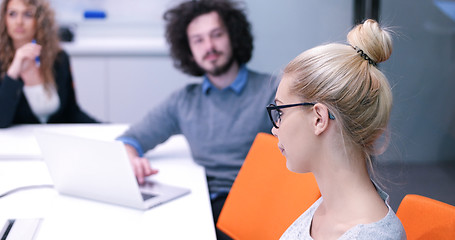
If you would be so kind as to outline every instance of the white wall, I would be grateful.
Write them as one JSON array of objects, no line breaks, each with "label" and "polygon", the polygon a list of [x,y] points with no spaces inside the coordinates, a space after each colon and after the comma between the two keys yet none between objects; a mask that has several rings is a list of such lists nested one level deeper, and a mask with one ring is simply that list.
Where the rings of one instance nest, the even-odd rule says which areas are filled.
[{"label": "white wall", "polygon": [[252,23],[255,40],[255,48],[250,67],[259,70],[271,73],[278,73],[286,64],[300,53],[307,49],[323,43],[335,41],[345,41],[347,34],[351,27],[353,19],[353,10],[352,1],[326,0],[322,1],[316,0],[288,0],[272,1],[246,0],[248,17]]}]

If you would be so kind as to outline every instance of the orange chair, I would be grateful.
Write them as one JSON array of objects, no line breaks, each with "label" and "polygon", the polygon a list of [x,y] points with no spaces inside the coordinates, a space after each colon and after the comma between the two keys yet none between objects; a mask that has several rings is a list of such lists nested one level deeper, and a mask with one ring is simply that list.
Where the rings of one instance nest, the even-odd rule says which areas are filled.
[{"label": "orange chair", "polygon": [[409,194],[405,196],[400,204],[396,214],[401,221],[406,232],[408,240],[422,240],[426,239],[449,240],[455,240],[455,206],[450,205],[433,199],[418,195],[413,194]]},{"label": "orange chair", "polygon": [[280,152],[277,146],[278,141],[276,137],[265,133],[259,133],[256,138],[242,166],[227,198],[219,217],[217,224],[218,228],[234,239],[259,239],[263,240],[272,239],[277,240],[291,224],[308,208],[321,196],[315,179],[312,173],[302,174],[293,173],[286,168],[286,160]]}]

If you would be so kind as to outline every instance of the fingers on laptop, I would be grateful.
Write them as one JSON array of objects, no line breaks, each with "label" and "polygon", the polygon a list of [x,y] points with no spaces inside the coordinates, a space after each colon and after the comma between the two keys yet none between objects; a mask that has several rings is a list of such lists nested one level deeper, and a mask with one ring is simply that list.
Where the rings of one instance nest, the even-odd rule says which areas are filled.
[{"label": "fingers on laptop", "polygon": [[144,178],[151,175],[158,173],[158,170],[156,169],[151,168],[150,164],[148,160],[149,159],[137,157],[135,162],[133,165],[135,174],[139,183],[142,184],[144,183]]},{"label": "fingers on laptop", "polygon": [[144,177],[147,176],[149,176],[157,173],[158,171],[157,169],[153,169],[151,166],[149,160],[145,158],[141,158],[141,162],[144,175]]}]

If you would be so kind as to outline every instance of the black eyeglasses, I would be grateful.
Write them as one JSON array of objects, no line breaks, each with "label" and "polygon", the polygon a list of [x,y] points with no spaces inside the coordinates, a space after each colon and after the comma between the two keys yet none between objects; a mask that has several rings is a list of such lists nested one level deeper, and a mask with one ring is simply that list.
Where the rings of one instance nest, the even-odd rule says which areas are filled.
[{"label": "black eyeglasses", "polygon": [[[268,114],[272,123],[275,128],[279,128],[277,124],[281,121],[281,119],[282,112],[280,109],[288,108],[298,106],[312,106],[316,104],[316,103],[305,102],[303,103],[292,104],[286,105],[280,105],[278,106],[274,104],[269,104],[266,108],[268,112]],[[336,118],[329,112],[328,111],[329,116],[329,120],[330,119],[334,120]]]}]

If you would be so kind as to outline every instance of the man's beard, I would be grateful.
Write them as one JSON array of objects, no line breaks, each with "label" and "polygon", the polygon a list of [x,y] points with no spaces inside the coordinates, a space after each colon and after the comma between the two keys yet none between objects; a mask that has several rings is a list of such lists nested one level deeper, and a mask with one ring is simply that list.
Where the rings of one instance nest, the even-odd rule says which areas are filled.
[{"label": "man's beard", "polygon": [[212,70],[205,70],[207,74],[214,76],[218,76],[222,75],[228,71],[230,69],[234,62],[234,58],[231,54],[231,56],[225,64],[220,66],[214,66],[216,67]]}]

